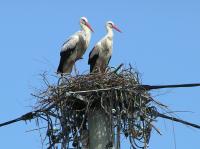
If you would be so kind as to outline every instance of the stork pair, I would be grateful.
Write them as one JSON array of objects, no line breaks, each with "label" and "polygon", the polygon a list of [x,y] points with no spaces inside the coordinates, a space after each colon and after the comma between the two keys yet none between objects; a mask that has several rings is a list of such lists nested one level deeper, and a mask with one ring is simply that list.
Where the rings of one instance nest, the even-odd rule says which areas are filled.
[{"label": "stork pair", "polygon": [[[76,32],[76,33],[69,38],[63,45],[60,54],[60,62],[57,71],[57,73],[62,73],[60,74],[67,73],[71,73],[72,69],[74,65],[77,60],[82,59],[82,57],[89,45],[91,37],[91,32],[94,32],[89,23],[86,17],[81,17],[80,21],[81,31]],[[90,72],[105,72],[111,58],[113,45],[113,29],[118,30],[116,31],[121,32],[112,21],[108,21],[106,24],[107,34],[98,42],[97,43],[92,50],[89,55],[88,63],[90,66]]]}]

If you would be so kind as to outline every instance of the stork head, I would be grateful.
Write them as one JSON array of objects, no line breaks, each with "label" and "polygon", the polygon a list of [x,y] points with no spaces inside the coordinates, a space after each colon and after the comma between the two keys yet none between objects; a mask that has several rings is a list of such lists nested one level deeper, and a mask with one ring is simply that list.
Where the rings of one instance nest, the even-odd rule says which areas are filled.
[{"label": "stork head", "polygon": [[122,32],[112,21],[108,21],[106,24],[106,28],[109,29],[114,29],[119,32],[121,33]]},{"label": "stork head", "polygon": [[91,31],[94,32],[89,23],[86,17],[81,17],[80,20],[80,24],[83,29],[86,28],[87,28]]}]

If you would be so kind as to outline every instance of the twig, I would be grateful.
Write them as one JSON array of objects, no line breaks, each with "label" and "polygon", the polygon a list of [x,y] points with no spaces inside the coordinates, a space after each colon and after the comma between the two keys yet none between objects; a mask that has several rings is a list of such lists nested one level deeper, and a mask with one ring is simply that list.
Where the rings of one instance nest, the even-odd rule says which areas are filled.
[{"label": "twig", "polygon": [[123,63],[119,65],[112,73],[115,73],[115,75],[118,71],[123,65]]}]

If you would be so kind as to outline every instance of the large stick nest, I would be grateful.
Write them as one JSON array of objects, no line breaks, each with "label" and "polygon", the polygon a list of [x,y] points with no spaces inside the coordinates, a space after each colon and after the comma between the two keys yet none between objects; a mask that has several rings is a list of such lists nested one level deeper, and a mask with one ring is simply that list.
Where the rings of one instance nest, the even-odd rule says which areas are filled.
[{"label": "large stick nest", "polygon": [[156,111],[155,105],[160,103],[155,102],[144,88],[141,88],[137,71],[136,73],[131,67],[127,69],[115,70],[109,69],[106,73],[86,74],[87,75],[63,76],[58,78],[56,83],[54,84],[49,83],[47,77],[43,74],[43,79],[46,85],[45,89],[43,89],[35,94],[34,95],[38,100],[34,110],[39,110],[38,121],[37,120],[38,125],[44,120],[47,125],[46,129],[46,136],[43,140],[47,139],[48,148],[61,148],[66,149],[71,147],[78,148],[87,148],[88,142],[88,136],[87,132],[88,128],[88,114],[97,108],[102,108],[109,118],[112,125],[110,136],[110,140],[107,145],[108,147],[113,145],[113,140],[115,140],[117,147],[115,148],[120,148],[120,136],[124,135],[127,138],[129,138],[130,144],[133,149],[140,148],[146,148],[149,141],[152,128],[159,132],[152,124],[156,117]]}]

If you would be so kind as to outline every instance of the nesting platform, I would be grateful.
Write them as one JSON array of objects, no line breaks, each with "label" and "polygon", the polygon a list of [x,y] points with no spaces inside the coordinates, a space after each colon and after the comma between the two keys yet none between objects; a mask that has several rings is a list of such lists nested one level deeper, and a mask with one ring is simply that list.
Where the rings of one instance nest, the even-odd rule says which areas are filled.
[{"label": "nesting platform", "polygon": [[[200,125],[189,122],[176,117],[174,113],[168,109],[168,107],[152,98],[149,91],[153,89],[189,87],[196,87],[200,86],[200,83],[167,85],[145,85],[141,83],[139,75],[131,66],[121,69],[121,65],[115,69],[116,68],[109,68],[105,73],[66,75],[60,77],[54,75],[52,80],[45,73],[41,75],[43,80],[42,89],[38,89],[31,95],[37,99],[32,111],[12,120],[0,123],[0,127],[21,121],[35,120],[38,128],[29,131],[39,130],[42,146],[42,148],[53,149],[113,149],[121,149],[121,138],[128,138],[131,149],[144,149],[148,148],[148,144],[151,137],[152,130],[155,130],[159,134],[161,134],[159,130],[154,125],[158,117],[184,124],[200,130]],[[100,147],[96,147],[97,144],[101,145]]]},{"label": "nesting platform", "polygon": [[128,137],[132,148],[147,148],[152,128],[154,128],[153,123],[157,116],[155,111],[157,110],[155,105],[163,106],[157,102],[155,102],[147,91],[141,85],[138,73],[131,68],[117,70],[113,69],[109,69],[106,73],[86,74],[85,75],[65,76],[60,77],[54,85],[47,82],[45,75],[43,79],[46,84],[46,88],[34,95],[37,99],[37,103],[34,110],[40,110],[40,115],[37,119],[41,119],[47,123],[46,134],[46,138],[48,138],[48,148],[70,148],[70,146],[77,148],[87,145],[88,138],[82,133],[88,130],[88,119],[89,113],[96,109],[100,109],[104,111],[107,116],[108,116],[112,126],[110,135],[111,139],[110,146],[114,145],[112,141],[113,139],[119,148],[120,145],[120,138],[123,134],[127,139]]}]

